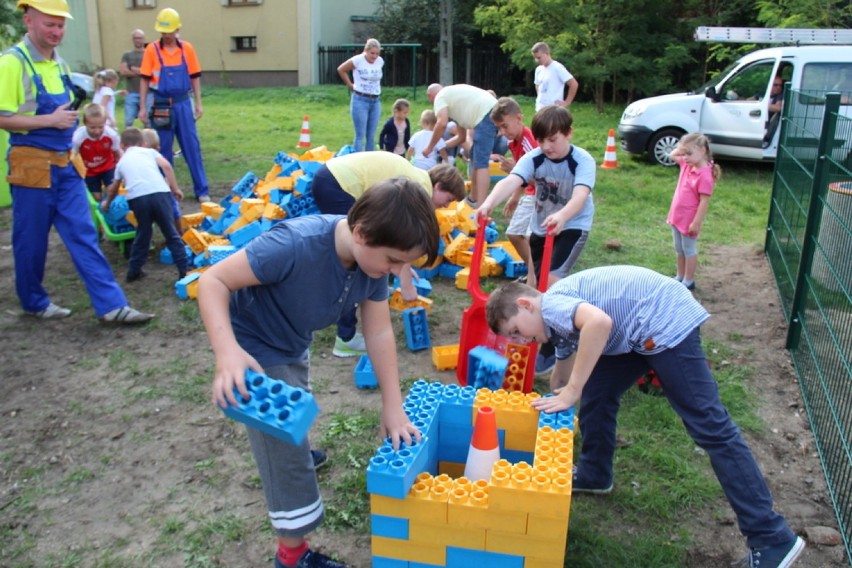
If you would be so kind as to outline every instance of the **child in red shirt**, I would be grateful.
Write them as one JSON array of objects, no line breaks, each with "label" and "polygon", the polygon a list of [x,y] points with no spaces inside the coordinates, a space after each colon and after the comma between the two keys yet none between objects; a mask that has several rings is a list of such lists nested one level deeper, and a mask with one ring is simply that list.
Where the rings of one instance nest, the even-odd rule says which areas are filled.
[{"label": "child in red shirt", "polygon": [[72,139],[73,150],[81,156],[86,168],[85,182],[88,189],[96,200],[100,202],[102,195],[102,188],[111,185],[113,181],[116,164],[121,155],[120,142],[117,132],[110,127],[106,125],[106,114],[104,109],[101,105],[93,103],[85,106],[83,110],[83,125],[76,129]]}]

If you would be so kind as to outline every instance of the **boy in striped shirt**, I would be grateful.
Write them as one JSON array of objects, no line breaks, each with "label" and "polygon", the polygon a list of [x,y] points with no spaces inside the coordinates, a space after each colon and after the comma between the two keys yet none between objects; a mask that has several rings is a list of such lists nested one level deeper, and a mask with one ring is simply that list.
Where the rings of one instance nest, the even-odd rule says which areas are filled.
[{"label": "boy in striped shirt", "polygon": [[573,492],[605,494],[612,491],[617,414],[622,394],[649,370],[654,370],[673,409],[679,415],[696,444],[706,451],[750,548],[748,566],[790,567],[804,550],[805,542],[791,531],[785,519],[773,510],[771,494],[753,455],[721,401],[700,342],[700,326],[710,316],[681,283],[645,268],[630,266],[609,266],[580,271],[557,282],[544,294],[522,283],[509,283],[491,294],[486,307],[488,323],[493,332],[521,341],[551,342],[555,346],[557,361],[550,380],[555,396],[537,399],[532,404],[536,409],[550,413],[564,410],[580,402],[579,422],[584,444],[574,472]]}]

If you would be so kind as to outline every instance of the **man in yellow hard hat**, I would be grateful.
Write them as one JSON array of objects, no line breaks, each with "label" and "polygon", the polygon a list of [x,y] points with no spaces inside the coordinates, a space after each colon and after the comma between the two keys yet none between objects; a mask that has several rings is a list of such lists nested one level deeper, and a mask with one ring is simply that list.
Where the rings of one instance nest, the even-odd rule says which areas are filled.
[{"label": "man in yellow hard hat", "polygon": [[[178,12],[171,8],[165,8],[158,13],[155,23],[155,30],[161,34],[161,39],[146,46],[139,73],[141,80],[139,92],[141,100],[145,101],[149,92],[153,93],[153,106],[150,118],[144,105],[140,107],[138,118],[146,125],[150,119],[151,126],[158,130],[160,138],[160,153],[173,165],[173,140],[177,136],[183,156],[190,171],[196,196],[201,203],[210,201],[208,184],[204,168],[199,139],[195,122],[203,116],[200,80],[202,71],[193,47],[189,42],[178,38],[181,22]],[[194,98],[194,107],[190,96],[190,92]]]},{"label": "man in yellow hard hat", "polygon": [[8,176],[13,202],[12,244],[15,263],[16,291],[25,314],[41,319],[57,319],[69,316],[71,311],[53,303],[43,285],[49,233],[52,226],[56,227],[91,298],[96,315],[104,321],[123,323],[138,323],[150,320],[154,314],[144,314],[128,306],[126,298],[98,244],[98,235],[92,220],[83,179],[70,160],[72,137],[78,118],[76,107],[82,100],[75,95],[68,66],[55,51],[64,38],[66,19],[71,18],[66,0],[18,0],[17,8],[23,11],[23,21],[28,31],[23,40],[0,56],[0,128],[9,131]]}]

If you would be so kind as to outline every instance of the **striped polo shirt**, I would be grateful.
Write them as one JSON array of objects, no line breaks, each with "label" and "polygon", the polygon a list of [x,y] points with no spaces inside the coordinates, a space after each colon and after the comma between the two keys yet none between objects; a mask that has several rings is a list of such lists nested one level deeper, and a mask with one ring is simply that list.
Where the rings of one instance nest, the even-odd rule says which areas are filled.
[{"label": "striped polo shirt", "polygon": [[696,328],[711,316],[693,297],[683,284],[671,278],[642,267],[621,265],[600,267],[577,272],[557,282],[542,296],[541,309],[549,338],[556,348],[557,359],[565,359],[577,350],[579,331],[573,325],[575,311],[581,303],[588,303],[598,308],[611,317],[613,324],[603,355],[617,355],[633,352],[648,355],[657,353],[677,346]]}]

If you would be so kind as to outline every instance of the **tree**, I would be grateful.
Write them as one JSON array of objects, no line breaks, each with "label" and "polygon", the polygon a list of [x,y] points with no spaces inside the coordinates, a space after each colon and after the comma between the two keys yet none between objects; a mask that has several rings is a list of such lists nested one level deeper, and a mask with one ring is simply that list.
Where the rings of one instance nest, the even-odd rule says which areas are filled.
[{"label": "tree", "polygon": [[0,5],[0,49],[4,50],[20,40],[26,31],[21,18],[21,13],[9,2],[2,2]]}]

